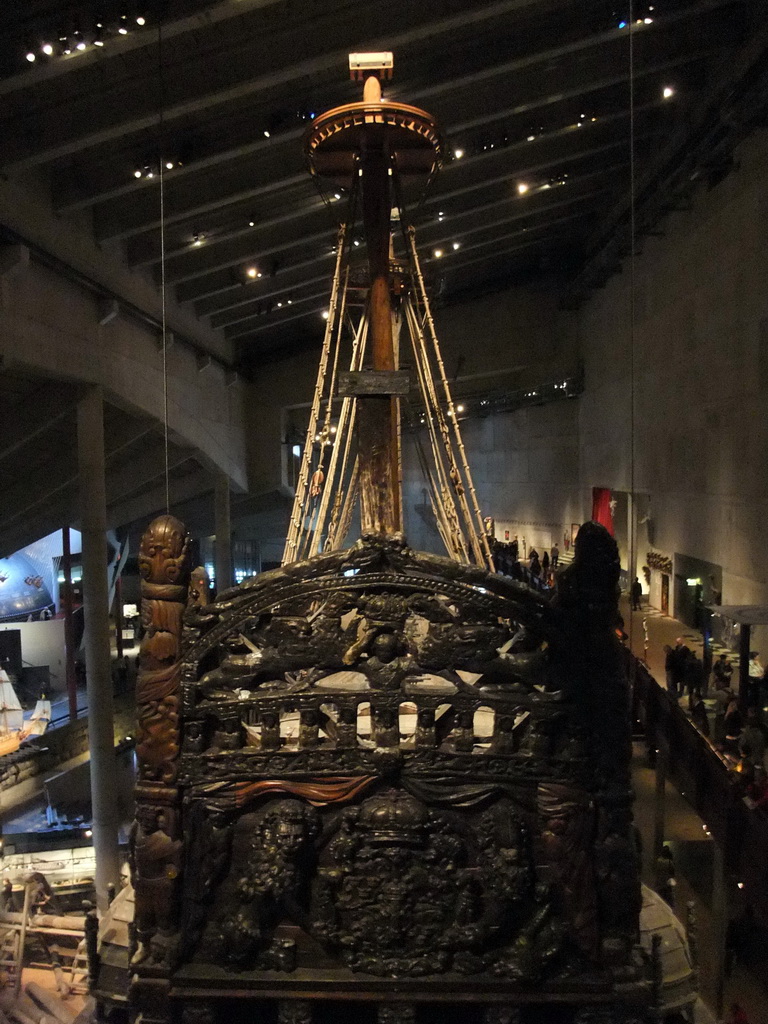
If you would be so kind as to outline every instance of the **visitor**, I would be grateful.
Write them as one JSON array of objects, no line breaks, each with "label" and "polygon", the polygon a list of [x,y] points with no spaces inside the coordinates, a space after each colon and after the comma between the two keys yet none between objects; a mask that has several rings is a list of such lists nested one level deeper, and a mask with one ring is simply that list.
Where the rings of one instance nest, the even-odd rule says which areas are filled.
[{"label": "visitor", "polygon": [[519,544],[518,537],[519,536],[515,535],[511,543],[510,548],[511,557],[514,562],[517,562],[519,557]]},{"label": "visitor", "polygon": [[682,691],[686,664],[691,651],[684,643],[682,637],[678,637],[672,651],[671,662],[671,670],[673,674],[673,680],[674,684],[673,688],[675,692]]},{"label": "visitor", "polygon": [[725,717],[729,705],[734,698],[734,694],[730,689],[724,688],[717,688],[714,693],[713,697],[715,704],[714,735],[714,741],[716,745],[722,746],[725,739]]},{"label": "visitor", "polygon": [[730,1015],[723,1024],[751,1024],[743,1008],[737,1003],[732,1003],[730,1009]]},{"label": "visitor", "polygon": [[642,590],[642,586],[637,576],[636,575],[630,589],[631,604],[632,610],[639,610],[641,605]]},{"label": "visitor", "polygon": [[671,849],[668,844],[664,844],[662,851],[656,862],[656,890],[669,906],[674,908],[674,890],[676,885],[674,861]]},{"label": "visitor", "polygon": [[689,651],[684,666],[684,682],[687,694],[691,700],[694,694],[702,696],[705,690],[706,674],[704,668],[703,661],[699,658],[693,652]]},{"label": "visitor", "polygon": [[727,653],[722,653],[713,666],[713,673],[716,687],[729,690],[733,673],[733,667]]},{"label": "visitor", "polygon": [[710,738],[710,729],[706,707],[703,700],[698,692],[694,692],[691,699],[691,706],[690,711],[692,722],[701,733],[708,739]]},{"label": "visitor", "polygon": [[546,579],[549,573],[550,561],[548,552],[545,550],[543,553],[541,560],[542,578]]},{"label": "visitor", "polygon": [[764,766],[756,766],[754,772],[753,777],[746,788],[746,795],[751,809],[755,809],[768,807],[768,773]]},{"label": "visitor", "polygon": [[747,707],[747,713],[746,724],[739,740],[739,749],[743,756],[752,764],[756,766],[764,766],[765,755],[768,744],[768,731],[761,718],[759,710],[754,707]]},{"label": "visitor", "polygon": [[733,757],[737,757],[739,753],[738,744],[743,728],[743,719],[735,698],[729,701],[724,720],[724,735],[723,749]]},{"label": "visitor", "polygon": [[559,560],[559,549],[556,542],[554,543],[551,549],[550,556],[550,561],[551,567],[553,571],[557,568]]},{"label": "visitor", "polygon": [[538,554],[534,548],[530,558],[529,568],[531,577],[535,579],[540,577],[541,573],[541,565]]},{"label": "visitor", "polygon": [[759,652],[755,651],[750,651],[750,658],[748,666],[749,685],[748,694],[748,703],[757,706],[760,702],[760,697],[761,685],[764,673],[764,669],[759,659]]}]

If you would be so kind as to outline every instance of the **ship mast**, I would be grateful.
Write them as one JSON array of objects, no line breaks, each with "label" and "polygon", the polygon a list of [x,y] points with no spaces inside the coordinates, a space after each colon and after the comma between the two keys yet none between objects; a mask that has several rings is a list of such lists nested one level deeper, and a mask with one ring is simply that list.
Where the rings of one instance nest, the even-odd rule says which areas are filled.
[{"label": "ship mast", "polygon": [[[446,374],[406,204],[416,206],[441,164],[444,147],[442,133],[431,115],[421,109],[382,98],[381,81],[392,77],[393,56],[387,53],[350,54],[351,78],[363,82],[363,99],[328,111],[314,120],[304,143],[310,170],[321,188],[330,187],[338,201],[343,190],[348,197],[346,218],[339,228],[334,276],[319,369],[283,560],[284,564],[342,546],[359,493],[361,534],[387,536],[403,530],[401,475],[401,402],[405,402],[428,487],[436,527],[451,558],[491,568],[490,552]],[[367,272],[362,276],[352,254],[360,241],[352,236],[356,210],[361,212],[367,255]],[[407,335],[409,370],[400,368],[399,325]],[[401,258],[394,258],[393,222],[402,230]],[[350,334],[351,357],[341,357],[344,333]],[[431,450],[431,464],[418,433],[417,418]]]},{"label": "ship mast", "polygon": [[[390,228],[392,201],[390,185],[392,166],[388,135],[371,114],[360,139],[360,172],[363,216],[370,278],[368,317],[373,371],[385,375],[397,370],[393,341],[392,308],[390,285]],[[393,394],[368,395],[360,403],[357,419],[362,533],[389,534],[402,530],[402,502],[400,472],[400,441],[396,399]],[[365,75],[364,102],[370,109],[381,108],[381,84],[376,71]],[[381,376],[382,389],[386,388],[386,378]]]}]

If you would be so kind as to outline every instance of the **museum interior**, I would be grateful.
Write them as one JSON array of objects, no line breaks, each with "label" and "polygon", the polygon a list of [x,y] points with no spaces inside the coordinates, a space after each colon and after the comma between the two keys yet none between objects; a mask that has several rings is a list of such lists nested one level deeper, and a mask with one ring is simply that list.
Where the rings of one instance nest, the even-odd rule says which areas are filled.
[{"label": "museum interior", "polygon": [[768,518],[768,5],[762,0],[398,0],[8,0],[0,6],[0,580],[0,1024],[246,1024],[651,1024],[768,1022],[768,545],[760,527]]}]

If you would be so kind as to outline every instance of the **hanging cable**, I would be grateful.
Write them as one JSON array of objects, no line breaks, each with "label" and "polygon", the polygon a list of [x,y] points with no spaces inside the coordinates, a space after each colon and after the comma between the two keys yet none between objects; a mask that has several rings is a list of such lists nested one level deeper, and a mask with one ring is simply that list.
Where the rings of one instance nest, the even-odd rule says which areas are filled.
[{"label": "hanging cable", "polygon": [[159,19],[157,28],[158,38],[159,115],[159,138],[158,149],[159,173],[160,235],[161,310],[163,395],[164,468],[165,488],[165,502],[166,514],[170,513],[169,408],[168,398],[167,317],[166,256],[165,223],[165,168],[164,83],[162,37],[162,21]]},{"label": "hanging cable", "polygon": [[[635,464],[635,336],[636,293],[635,264],[636,237],[635,156],[635,87],[634,64],[634,37],[635,33],[634,0],[629,0],[629,132],[630,164],[630,196],[629,313],[630,321],[629,325],[630,423],[630,461],[629,502],[630,512],[628,581],[629,585],[629,649],[633,652],[634,624],[632,592],[637,561],[636,546],[636,526],[637,522]],[[635,662],[631,657],[631,683],[634,684]]]}]

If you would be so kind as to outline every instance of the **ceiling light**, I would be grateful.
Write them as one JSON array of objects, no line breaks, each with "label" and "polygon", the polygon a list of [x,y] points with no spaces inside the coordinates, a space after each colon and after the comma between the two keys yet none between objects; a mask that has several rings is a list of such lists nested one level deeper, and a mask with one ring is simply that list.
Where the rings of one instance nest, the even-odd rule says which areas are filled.
[{"label": "ceiling light", "polygon": [[256,279],[259,275],[256,267],[249,267],[246,272],[247,276],[252,279]]},{"label": "ceiling light", "polygon": [[249,225],[250,227],[254,227],[255,226],[255,222],[252,218],[250,221],[249,219]]},{"label": "ceiling light", "polygon": [[328,320],[330,315],[328,310],[324,310],[321,315],[324,320]]},{"label": "ceiling light", "polygon": [[101,31],[97,30],[96,34],[93,41],[95,47],[104,47],[104,42],[102,38]]},{"label": "ceiling light", "polygon": [[278,301],[277,303],[277,307],[281,309],[283,304],[282,301]]},{"label": "ceiling light", "polygon": [[36,55],[31,48],[26,51],[26,58],[30,63],[36,61]]},{"label": "ceiling light", "polygon": [[334,199],[336,200],[340,200],[341,198],[341,194],[337,192],[338,193],[334,193]]},{"label": "ceiling light", "polygon": [[529,191],[529,185],[524,182],[519,182],[517,185],[518,194],[523,195]]},{"label": "ceiling light", "polygon": [[288,305],[292,304],[292,299],[290,298],[286,300]]},{"label": "ceiling light", "polygon": [[140,26],[144,26],[146,23],[146,17],[144,13],[139,13],[136,17],[136,23]]},{"label": "ceiling light", "polygon": [[268,130],[264,130],[263,135],[265,136],[263,137],[269,138],[271,137],[270,133]]},{"label": "ceiling light", "polygon": [[458,250],[460,247],[460,243],[456,241],[452,243],[452,247],[454,251]]},{"label": "ceiling light", "polygon": [[53,45],[47,42],[42,44],[41,49],[43,53],[47,56],[52,56],[54,51]]},{"label": "ceiling light", "polygon": [[458,148],[454,150],[454,155],[455,159],[461,159],[464,155],[464,150],[460,148]]},{"label": "ceiling light", "polygon": [[126,13],[120,14],[118,29],[119,34],[124,35],[128,33],[128,26],[127,28],[128,17]]},{"label": "ceiling light", "polygon": [[143,173],[141,169],[137,168],[134,172],[134,177],[138,179],[142,177],[142,173]]},{"label": "ceiling light", "polygon": [[154,176],[154,171],[150,169],[146,173],[146,177],[149,178],[153,178]]},{"label": "ceiling light", "polygon": [[203,240],[205,236],[196,232],[193,236],[193,246],[197,246],[201,245]]},{"label": "ceiling light", "polygon": [[465,406],[462,404],[460,404],[456,406],[456,411],[459,413],[463,413],[465,410]]},{"label": "ceiling light", "polygon": [[653,22],[653,18],[649,17],[643,18],[644,24],[648,25],[652,23]]},{"label": "ceiling light", "polygon": [[173,169],[174,165],[173,161],[166,161],[165,166],[167,170]]},{"label": "ceiling light", "polygon": [[439,248],[436,248],[433,252],[434,257],[437,258],[441,258],[443,255],[443,250]]},{"label": "ceiling light", "polygon": [[526,138],[529,143],[535,141],[536,136],[534,135],[530,135]]},{"label": "ceiling light", "polygon": [[86,43],[82,37],[82,35],[79,31],[74,33],[74,37],[76,41],[76,49],[79,51],[84,51],[86,48]]},{"label": "ceiling light", "polygon": [[663,88],[662,94],[664,99],[669,99],[675,95],[675,90],[673,86],[668,85]]},{"label": "ceiling light", "polygon": [[360,243],[361,242],[357,239],[355,239],[353,244],[354,244],[355,247],[359,247]]}]

